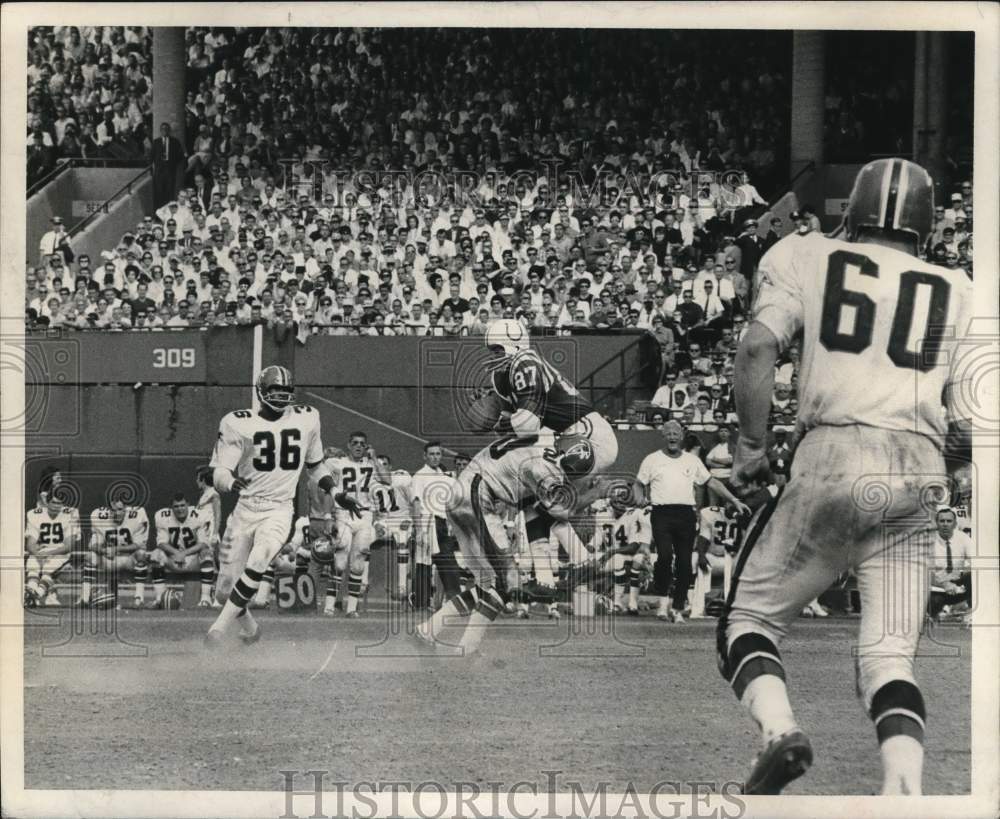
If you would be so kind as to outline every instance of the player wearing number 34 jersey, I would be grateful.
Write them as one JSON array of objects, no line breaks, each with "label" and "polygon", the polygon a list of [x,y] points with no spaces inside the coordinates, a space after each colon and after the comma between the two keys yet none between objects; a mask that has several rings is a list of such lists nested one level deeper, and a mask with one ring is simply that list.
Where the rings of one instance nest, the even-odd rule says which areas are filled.
[{"label": "player wearing number 34 jersey", "polygon": [[861,168],[845,212],[846,241],[813,233],[783,238],[765,254],[758,269],[753,321],[742,338],[736,361],[735,395],[741,430],[732,468],[736,481],[751,481],[766,472],[765,440],[776,359],[796,342],[800,343],[798,442],[787,485],[751,522],[738,557],[719,630],[719,667],[763,732],[764,747],[747,781],[747,793],[775,793],[810,766],[813,751],[791,712],[778,645],[802,609],[848,568],[856,575],[862,606],[856,663],[857,689],[874,724],[884,768],[883,794],[920,794],[925,710],[913,666],[929,589],[927,578],[933,547],[932,498],[947,485],[944,455],[947,436],[960,437],[970,416],[961,407],[964,360],[956,341],[969,331],[972,286],[964,270],[938,267],[916,257],[933,226],[933,182],[923,168],[904,159],[880,159]]},{"label": "player wearing number 34 jersey", "polygon": [[295,493],[302,469],[308,469],[310,477],[326,493],[333,489],[333,479],[324,464],[319,413],[312,407],[294,404],[294,387],[291,374],[285,367],[269,366],[261,371],[255,386],[260,411],[240,410],[226,414],[220,423],[218,438],[210,463],[214,485],[220,492],[239,491],[238,501],[227,523],[220,549],[220,571],[215,598],[225,605],[205,639],[209,645],[220,643],[227,627],[239,617],[243,642],[252,642],[259,638],[259,628],[246,606],[256,593],[264,573],[284,544],[291,527]]}]

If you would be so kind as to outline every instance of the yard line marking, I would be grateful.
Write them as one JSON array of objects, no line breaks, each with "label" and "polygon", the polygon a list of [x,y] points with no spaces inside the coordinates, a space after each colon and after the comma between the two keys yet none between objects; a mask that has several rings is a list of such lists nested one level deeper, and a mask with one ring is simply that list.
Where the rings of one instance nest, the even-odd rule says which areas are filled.
[{"label": "yard line marking", "polygon": [[328,656],[323,664],[307,681],[310,682],[322,673],[332,659],[337,647],[337,641],[334,641]]}]

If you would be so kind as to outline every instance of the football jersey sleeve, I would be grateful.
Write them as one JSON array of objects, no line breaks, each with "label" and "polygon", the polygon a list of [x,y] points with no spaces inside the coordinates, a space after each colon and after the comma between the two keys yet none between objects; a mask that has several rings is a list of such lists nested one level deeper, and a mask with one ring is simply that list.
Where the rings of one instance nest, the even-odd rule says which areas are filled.
[{"label": "football jersey sleeve", "polygon": [[209,465],[213,468],[223,468],[235,472],[243,456],[244,439],[236,427],[236,421],[232,413],[228,413],[220,422],[218,436]]},{"label": "football jersey sleeve", "polygon": [[137,545],[144,548],[148,540],[149,530],[149,522],[147,513],[144,508],[138,507],[134,510],[136,515],[133,521],[133,542]]},{"label": "football jersey sleeve", "polygon": [[169,543],[169,527],[172,517],[170,509],[161,509],[156,513],[155,518],[156,544],[160,545]]},{"label": "football jersey sleeve", "polygon": [[304,407],[309,416],[313,421],[309,429],[309,434],[305,458],[306,465],[323,462],[324,458],[324,454],[322,442],[320,417],[318,412],[311,407]]},{"label": "football jersey sleeve", "polygon": [[35,510],[29,510],[26,517],[26,522],[25,535],[36,540],[37,541],[39,537],[38,517],[35,513]]},{"label": "football jersey sleeve", "polygon": [[801,257],[806,249],[807,237],[793,236],[790,241],[780,241],[770,248],[761,260],[756,276],[754,304],[752,310],[753,318],[769,329],[778,341],[780,350],[786,350],[796,334],[803,327],[804,311],[799,273]]}]

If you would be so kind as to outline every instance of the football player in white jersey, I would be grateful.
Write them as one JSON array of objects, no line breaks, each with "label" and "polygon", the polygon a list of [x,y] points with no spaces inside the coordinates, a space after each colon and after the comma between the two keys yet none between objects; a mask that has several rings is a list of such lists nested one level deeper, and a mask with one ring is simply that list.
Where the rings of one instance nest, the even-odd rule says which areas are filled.
[{"label": "football player in white jersey", "polygon": [[593,472],[595,454],[592,443],[584,438],[560,438],[559,449],[539,447],[530,439],[511,436],[497,441],[477,454],[458,478],[454,496],[449,499],[447,515],[468,568],[476,578],[476,585],[454,596],[417,629],[417,637],[432,645],[447,618],[457,616],[470,617],[459,642],[464,653],[475,652],[485,629],[506,606],[504,591],[509,573],[514,570],[504,522],[530,498],[558,521],[565,521],[576,511],[588,506],[606,490],[604,480],[593,480],[587,489],[582,490],[573,484]]},{"label": "football player in white jersey", "polygon": [[789,479],[776,500],[755,516],[741,549],[719,629],[719,668],[762,731],[764,745],[746,782],[747,793],[776,793],[810,766],[813,752],[790,707],[778,645],[804,605],[850,568],[857,578],[862,608],[856,663],[857,689],[875,728],[883,762],[883,794],[921,794],[925,705],[914,675],[914,660],[929,592],[928,575],[933,546],[932,502],[946,485],[945,442],[962,441],[971,415],[961,407],[964,357],[955,355],[955,345],[968,330],[972,304],[971,282],[964,270],[938,267],[917,258],[933,226],[933,182],[923,168],[899,158],[873,161],[859,171],[844,215],[845,242],[814,232],[782,238],[761,259],[756,279],[753,321],[742,338],[735,364],[735,396],[741,431],[734,456],[734,478],[743,481],[767,472],[766,431],[777,358],[801,337],[798,437]]},{"label": "football player in white jersey", "polygon": [[383,455],[377,458],[383,468],[390,473],[390,484],[378,483],[374,484],[371,492],[376,536],[394,545],[396,556],[396,586],[393,592],[394,599],[406,599],[409,586],[408,575],[410,556],[410,541],[412,533],[409,490],[413,477],[405,470],[392,470],[391,459]]},{"label": "football player in white jersey", "polygon": [[357,606],[366,586],[371,547],[376,537],[371,506],[371,492],[376,482],[387,484],[391,482],[390,472],[378,461],[374,448],[369,445],[366,433],[359,431],[350,434],[346,457],[325,461],[332,472],[340,493],[352,499],[356,507],[354,513],[338,507],[335,514],[336,540],[338,555],[333,568],[333,579],[328,591],[323,613],[329,617],[335,614],[344,570],[348,571],[348,596],[345,608],[347,617],[358,618]]},{"label": "football player in white jersey", "polygon": [[55,576],[68,565],[72,551],[78,547],[81,537],[78,512],[74,507],[64,506],[56,490],[44,494],[45,505],[28,511],[26,518],[25,539],[26,555],[25,564],[26,572],[25,601],[28,606],[60,604],[53,590]]},{"label": "football player in white jersey", "polygon": [[148,550],[149,524],[147,513],[141,506],[128,507],[122,500],[112,500],[108,506],[98,508],[91,513],[90,520],[91,539],[84,560],[83,577],[80,601],[85,604],[90,603],[92,587],[102,570],[108,577],[108,586],[117,603],[118,572],[131,571],[135,582],[135,604],[137,608],[143,605],[145,584],[149,576],[150,554]]},{"label": "football player in white jersey", "polygon": [[730,585],[733,561],[732,555],[736,552],[739,543],[740,525],[739,513],[732,507],[708,506],[701,509],[699,516],[699,531],[696,543],[695,562],[695,582],[691,603],[691,619],[705,619],[705,597],[709,593],[713,576],[722,576],[723,595],[728,595]]},{"label": "football player in white jersey", "polygon": [[[223,416],[210,464],[213,469],[213,484],[221,492],[238,491],[239,495],[234,511],[228,519],[220,551],[220,569],[215,598],[224,605],[206,636],[206,645],[220,645],[230,625],[239,618],[243,643],[256,642],[260,636],[260,626],[246,608],[259,586],[264,573],[285,542],[291,528],[297,484],[304,468],[323,491],[332,492],[334,481],[323,461],[319,413],[312,407],[294,404],[294,387],[291,373],[284,367],[271,365],[261,371],[254,386],[260,410],[238,410]],[[338,493],[337,498],[349,508],[357,507],[353,500]]]},{"label": "football player in white jersey", "polygon": [[212,483],[212,469],[206,466],[198,469],[196,473],[196,480],[200,494],[195,508],[207,528],[209,544],[216,553],[220,544],[221,504],[221,497]]},{"label": "football player in white jersey", "polygon": [[[648,507],[633,506],[633,490],[629,486],[618,485],[609,493],[608,506],[610,511],[599,513],[596,518],[595,542],[603,552],[614,551],[613,565],[614,581],[614,611],[619,612],[624,611],[633,616],[638,615],[639,576],[644,564],[652,564],[650,511]],[[626,587],[628,596],[627,603],[625,598]]]},{"label": "football player in white jersey", "polygon": [[148,608],[162,608],[166,573],[168,568],[175,572],[187,573],[199,570],[201,585],[201,596],[198,606],[207,608],[211,606],[211,591],[216,575],[214,559],[210,545],[207,525],[194,508],[190,506],[182,493],[178,493],[173,498],[170,506],[158,510],[154,517],[156,546],[150,555],[154,593],[154,600],[149,604]]},{"label": "football player in white jersey", "polygon": [[518,513],[511,526],[511,537],[514,543],[514,558],[520,575],[516,615],[523,619],[529,616],[530,602],[525,585],[534,576],[534,597],[549,598],[547,605],[547,614],[550,619],[559,619],[559,611],[555,597],[559,560],[559,541],[553,534],[555,520],[543,510],[533,505]]}]

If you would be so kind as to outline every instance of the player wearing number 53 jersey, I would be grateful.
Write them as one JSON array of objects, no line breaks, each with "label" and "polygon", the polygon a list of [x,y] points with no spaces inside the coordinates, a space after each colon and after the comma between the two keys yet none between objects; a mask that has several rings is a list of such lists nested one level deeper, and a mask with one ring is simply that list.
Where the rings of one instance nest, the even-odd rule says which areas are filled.
[{"label": "player wearing number 53 jersey", "polygon": [[547,429],[559,436],[572,436],[588,439],[593,447],[595,458],[591,473],[596,474],[607,470],[617,458],[618,444],[613,428],[561,373],[530,348],[527,330],[515,319],[502,319],[489,324],[486,335],[486,347],[496,356],[490,363],[494,395],[489,405],[475,409],[494,419],[503,411],[510,412],[510,428],[520,437],[535,437]]},{"label": "player wearing number 53 jersey", "polygon": [[143,592],[149,569],[149,554],[148,550],[149,520],[143,507],[128,507],[120,500],[115,499],[108,506],[95,509],[90,516],[91,536],[88,550],[85,556],[80,602],[90,603],[92,587],[100,570],[107,572],[109,589],[117,598],[118,572],[132,570],[136,586],[136,607],[141,606]]},{"label": "player wearing number 53 jersey", "polygon": [[912,669],[927,599],[933,528],[929,503],[947,483],[943,453],[951,420],[960,434],[968,417],[957,404],[963,364],[954,342],[968,332],[972,288],[964,270],[937,267],[915,257],[933,226],[933,182],[922,168],[902,158],[872,161],[859,171],[845,214],[846,242],[814,233],[785,237],[766,253],[759,266],[753,317],[737,353],[735,391],[741,431],[734,458],[734,479],[748,481],[766,473],[765,440],[776,358],[800,338],[798,445],[789,479],[781,493],[752,520],[737,561],[719,630],[719,667],[762,730],[765,745],[747,781],[748,793],[774,793],[809,767],[813,755],[807,739],[796,723],[787,696],[778,644],[803,607],[848,568],[856,575],[863,606],[856,660],[857,688],[876,729],[883,763],[883,793],[921,793],[925,707]]},{"label": "player wearing number 53 jersey", "polygon": [[254,388],[260,404],[260,411],[238,410],[223,417],[210,463],[214,486],[221,492],[238,491],[239,495],[234,511],[228,519],[220,550],[220,573],[215,597],[224,606],[205,639],[209,645],[220,643],[228,626],[239,617],[243,642],[255,642],[260,636],[259,626],[245,608],[257,591],[264,573],[285,542],[291,527],[296,489],[303,467],[323,491],[332,491],[333,480],[324,464],[319,415],[312,407],[293,404],[294,390],[291,373],[285,368],[273,365],[262,369]]}]

